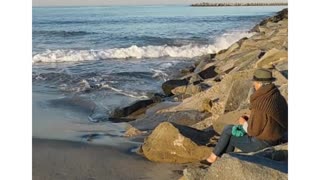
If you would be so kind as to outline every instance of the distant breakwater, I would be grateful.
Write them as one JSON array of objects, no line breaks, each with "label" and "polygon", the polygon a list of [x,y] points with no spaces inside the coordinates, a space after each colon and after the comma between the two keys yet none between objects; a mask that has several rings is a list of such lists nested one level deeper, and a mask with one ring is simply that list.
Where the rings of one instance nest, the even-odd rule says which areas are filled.
[{"label": "distant breakwater", "polygon": [[199,3],[191,4],[191,6],[198,7],[215,7],[232,6],[286,6],[289,4],[287,3],[215,3],[201,2],[203,3]]}]

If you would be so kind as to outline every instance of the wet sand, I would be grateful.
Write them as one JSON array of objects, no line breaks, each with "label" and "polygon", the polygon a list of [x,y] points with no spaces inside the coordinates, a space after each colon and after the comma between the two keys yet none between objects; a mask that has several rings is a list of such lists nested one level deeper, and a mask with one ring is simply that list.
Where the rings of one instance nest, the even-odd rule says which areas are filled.
[{"label": "wet sand", "polygon": [[179,179],[183,165],[156,163],[148,161],[142,157],[125,149],[120,149],[113,147],[98,145],[93,145],[84,143],[55,140],[37,139],[33,137],[33,163],[32,167],[33,173],[33,180],[52,180],[50,179],[69,180],[75,179],[84,180],[104,180],[109,179],[113,180],[148,179],[160,180],[173,179]]}]

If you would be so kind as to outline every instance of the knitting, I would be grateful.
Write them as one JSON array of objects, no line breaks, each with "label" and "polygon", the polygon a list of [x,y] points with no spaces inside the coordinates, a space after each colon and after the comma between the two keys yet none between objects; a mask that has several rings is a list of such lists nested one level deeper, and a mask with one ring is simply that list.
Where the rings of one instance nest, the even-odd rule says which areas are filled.
[{"label": "knitting", "polygon": [[232,127],[232,135],[238,137],[244,136],[246,133],[243,128],[242,125],[236,125]]}]

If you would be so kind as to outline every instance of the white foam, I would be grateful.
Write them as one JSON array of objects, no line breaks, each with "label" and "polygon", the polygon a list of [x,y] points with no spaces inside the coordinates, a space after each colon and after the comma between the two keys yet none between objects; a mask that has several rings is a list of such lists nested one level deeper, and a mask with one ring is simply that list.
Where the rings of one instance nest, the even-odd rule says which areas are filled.
[{"label": "white foam", "polygon": [[164,71],[155,69],[151,69],[152,72],[154,73],[152,77],[155,78],[160,78],[164,81],[167,81],[168,79],[168,73],[167,75]]},{"label": "white foam", "polygon": [[214,43],[215,41],[214,45],[220,50],[228,48],[231,45],[239,40],[244,37],[250,37],[255,34],[253,33],[243,32],[239,31],[241,32],[236,32],[226,33],[219,37],[215,38]]},{"label": "white foam", "polygon": [[105,84],[101,86],[103,87],[101,88],[106,88],[114,91],[120,94],[130,97],[137,99],[146,99],[149,97],[145,95],[138,95],[128,92],[126,92],[120,89],[115,88],[107,84]]},{"label": "white foam", "polygon": [[214,53],[220,50],[224,49],[228,47],[235,42],[244,37],[249,37],[253,35],[253,33],[241,32],[225,33],[220,37],[216,38],[213,44],[205,45],[200,45],[190,44],[178,47],[179,46],[144,46],[140,47],[133,45],[127,48],[119,48],[99,50],[47,50],[47,51],[33,56],[33,63],[46,62],[55,62],[78,61],[102,60],[109,59],[118,59],[135,58],[139,59],[144,58],[174,57],[181,58],[191,58],[202,55],[210,53]]}]

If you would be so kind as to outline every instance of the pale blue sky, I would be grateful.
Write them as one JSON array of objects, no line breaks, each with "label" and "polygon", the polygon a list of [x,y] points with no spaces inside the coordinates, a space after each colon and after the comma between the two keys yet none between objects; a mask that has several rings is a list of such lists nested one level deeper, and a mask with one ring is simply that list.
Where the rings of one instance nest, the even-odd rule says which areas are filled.
[{"label": "pale blue sky", "polygon": [[190,4],[200,2],[287,2],[287,0],[33,0],[33,6],[82,6],[103,5],[143,5],[162,4]]}]

